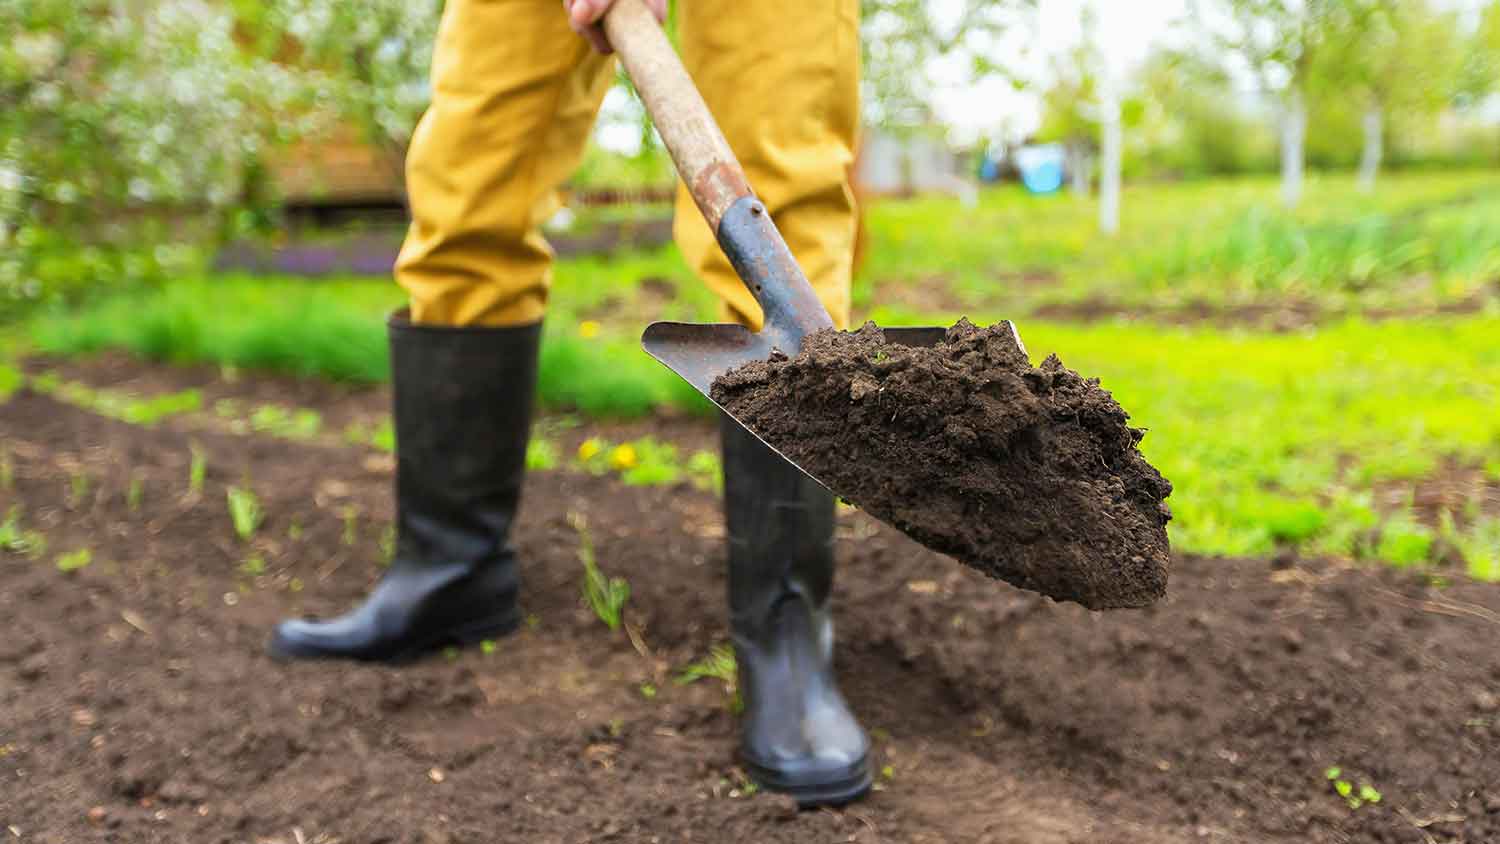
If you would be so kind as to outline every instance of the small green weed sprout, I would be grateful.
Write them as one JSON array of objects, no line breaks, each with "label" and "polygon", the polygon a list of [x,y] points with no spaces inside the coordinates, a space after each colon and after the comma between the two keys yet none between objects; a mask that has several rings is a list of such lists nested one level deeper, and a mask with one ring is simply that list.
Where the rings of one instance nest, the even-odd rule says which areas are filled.
[{"label": "small green weed sprout", "polygon": [[743,702],[737,686],[737,664],[733,649],[729,645],[722,644],[711,647],[709,654],[702,660],[685,666],[675,678],[676,685],[687,685],[705,678],[712,678],[720,681],[725,691],[730,697],[730,709],[737,714],[743,709]]},{"label": "small green weed sprout", "polygon": [[1336,794],[1344,800],[1351,810],[1356,810],[1367,804],[1378,804],[1382,799],[1382,795],[1373,785],[1363,782],[1359,783],[1358,787],[1350,780],[1344,779],[1342,769],[1337,766],[1332,766],[1325,771],[1325,776],[1332,786]]},{"label": "small green weed sprout", "polygon": [[241,563],[239,569],[241,573],[248,577],[252,578],[261,576],[265,574],[267,570],[267,566],[263,558],[260,555],[256,554],[248,557]]},{"label": "small green weed sprout", "polygon": [[557,465],[559,460],[558,449],[554,443],[539,436],[535,436],[528,442],[526,454],[526,467],[528,471],[542,471],[554,469]]},{"label": "small green weed sprout", "polygon": [[126,501],[129,512],[133,514],[139,511],[142,503],[144,491],[144,479],[132,471],[128,485],[126,495]]},{"label": "small green weed sprout", "polygon": [[58,557],[55,563],[58,570],[64,572],[72,572],[86,567],[92,563],[92,554],[91,549],[84,547]]},{"label": "small green weed sprout", "polygon": [[686,469],[694,485],[701,489],[715,491],[722,491],[723,479],[723,473],[722,464],[718,455],[712,452],[704,450],[698,450],[689,458]]},{"label": "small green weed sprout", "polygon": [[612,463],[620,470],[622,479],[627,485],[642,486],[667,485],[675,483],[681,478],[682,470],[678,460],[678,451],[676,447],[648,436],[620,446],[611,454]]},{"label": "small green weed sprout", "polygon": [[598,618],[612,630],[618,630],[622,622],[623,608],[629,597],[630,589],[628,582],[622,578],[608,578],[598,567],[591,538],[584,516],[573,512],[568,518],[570,524],[578,534],[580,544],[578,555],[585,571],[582,589],[583,596]]},{"label": "small green weed sprout", "polygon": [[189,447],[190,451],[189,488],[189,495],[196,498],[202,494],[206,477],[206,453],[198,442],[190,442]]},{"label": "small green weed sprout", "polygon": [[300,515],[294,515],[291,519],[287,533],[288,539],[294,542],[299,541],[302,537],[304,531]]},{"label": "small green weed sprout", "polygon": [[343,526],[341,540],[343,545],[352,547],[357,542],[358,510],[352,506],[346,506],[342,511],[341,515]]},{"label": "small green weed sprout", "polygon": [[398,532],[395,524],[388,524],[383,528],[379,540],[379,546],[382,564],[388,566],[393,563],[398,550]]},{"label": "small green weed sprout", "polygon": [[86,472],[79,470],[70,474],[67,501],[69,508],[74,508],[81,505],[91,486],[91,480]]},{"label": "small green weed sprout", "polygon": [[321,415],[312,409],[300,409],[290,410],[279,406],[266,404],[256,407],[250,417],[250,426],[255,431],[292,439],[308,439],[317,435],[321,427]]},{"label": "small green weed sprout", "polygon": [[231,486],[226,493],[228,508],[236,534],[241,541],[248,542],[253,538],[264,517],[264,512],[258,499],[250,489],[236,486]]},{"label": "small green weed sprout", "polygon": [[20,507],[12,506],[7,512],[4,520],[0,522],[0,550],[11,553],[16,553],[35,557],[45,552],[46,544],[45,537],[38,532],[24,529],[20,524]]},{"label": "small green weed sprout", "polygon": [[0,449],[0,491],[11,491],[14,486],[14,464],[9,449]]}]

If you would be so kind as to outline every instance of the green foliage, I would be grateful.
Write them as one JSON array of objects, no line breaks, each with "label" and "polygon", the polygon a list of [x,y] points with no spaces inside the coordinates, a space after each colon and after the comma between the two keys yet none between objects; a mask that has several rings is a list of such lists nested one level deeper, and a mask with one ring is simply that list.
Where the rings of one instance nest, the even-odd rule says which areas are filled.
[{"label": "green foliage", "polygon": [[1126,170],[1154,176],[1187,177],[1268,172],[1274,168],[1276,140],[1266,122],[1239,109],[1233,80],[1215,59],[1190,52],[1161,50],[1151,53],[1133,81],[1144,111],[1138,124],[1126,136]]},{"label": "green foliage", "polygon": [[24,383],[25,377],[19,369],[0,360],[0,403],[5,400],[18,388]]},{"label": "green foliage", "polygon": [[345,506],[341,513],[342,527],[341,542],[344,546],[351,547],[357,542],[358,510],[352,506]]},{"label": "green foliage", "polygon": [[[131,5],[104,0],[9,0],[0,16],[0,319],[25,305],[71,298],[84,289],[115,288],[164,277],[196,262],[193,246],[217,233],[214,223],[230,221],[247,202],[246,182],[269,145],[292,133],[299,120],[291,109],[303,91],[291,70],[244,50],[233,12],[224,4],[195,0],[167,0]],[[169,207],[196,206],[198,225],[173,220]]]},{"label": "green foliage", "polygon": [[1378,804],[1382,799],[1382,794],[1369,783],[1360,783],[1357,789],[1352,781],[1344,779],[1342,769],[1336,766],[1327,769],[1325,776],[1338,796],[1343,799],[1351,810],[1356,810],[1367,804]]},{"label": "green foliage", "polygon": [[553,469],[557,466],[559,458],[556,444],[538,435],[534,435],[527,443],[525,462],[527,471],[544,471]]},{"label": "green foliage", "polygon": [[379,540],[381,560],[384,565],[389,566],[394,562],[399,546],[399,534],[395,524],[388,524],[382,529]]},{"label": "green foliage", "polygon": [[[355,382],[372,383],[384,380],[388,373],[387,347],[378,313],[362,313],[337,293],[359,291],[284,281],[270,283],[228,279],[221,282],[191,281],[171,284],[158,292],[108,298],[79,312],[39,320],[33,339],[41,351],[84,353],[109,348],[123,348],[147,359],[178,363],[211,362],[253,369],[267,369]],[[375,289],[383,301],[393,298],[387,290]]]},{"label": "green foliage", "polygon": [[695,484],[706,487],[718,484],[721,471],[716,455],[705,452],[696,452],[686,466],[681,462],[678,447],[650,436],[646,436],[624,443],[613,445],[599,437],[591,437],[580,445],[577,455],[577,466],[593,475],[617,474],[626,484],[636,486],[672,485],[690,476]]},{"label": "green foliage", "polygon": [[598,567],[591,537],[582,514],[570,513],[568,519],[578,534],[580,544],[578,554],[585,575],[582,587],[582,595],[597,617],[612,630],[618,630],[623,620],[623,608],[629,597],[630,589],[628,582],[620,577],[607,577]]},{"label": "green foliage", "polygon": [[256,407],[249,419],[250,425],[253,430],[291,439],[307,439],[316,436],[321,426],[321,416],[314,410],[302,408],[290,409],[275,405],[265,404]]},{"label": "green foliage", "polygon": [[36,557],[46,552],[46,538],[41,533],[23,528],[20,523],[20,507],[12,506],[7,512],[4,519],[0,521],[0,551]]},{"label": "green foliage", "polygon": [[59,556],[55,562],[56,568],[62,572],[73,572],[89,566],[93,560],[92,550],[85,547]]},{"label": "green foliage", "polygon": [[29,383],[35,391],[50,395],[60,400],[105,416],[140,425],[151,425],[167,417],[199,410],[202,404],[201,391],[194,389],[142,398],[128,393],[106,389],[97,389],[83,383],[63,380],[55,373],[48,372],[32,378]]},{"label": "green foliage", "polygon": [[235,532],[241,541],[248,542],[253,538],[263,519],[264,512],[259,500],[250,489],[231,485],[226,492],[227,504]]},{"label": "green foliage", "polygon": [[743,700],[737,683],[738,675],[736,658],[732,647],[722,644],[713,646],[708,654],[704,659],[686,666],[676,675],[675,683],[679,685],[691,684],[706,678],[718,680],[729,697],[729,707],[735,714],[743,710]]},{"label": "green foliage", "polygon": [[190,455],[189,480],[189,496],[200,496],[205,484],[207,466],[206,459],[206,453],[198,443],[192,441],[189,445]]},{"label": "green foliage", "polygon": [[860,7],[865,122],[891,132],[912,131],[929,124],[934,91],[943,84],[953,85],[955,73],[965,84],[976,85],[990,79],[1018,84],[1017,68],[1006,66],[1008,37],[1033,26],[1037,0],[961,0],[940,6],[911,0],[862,0]]},{"label": "green foliage", "polygon": [[1290,297],[1337,309],[1428,307],[1480,294],[1500,272],[1500,172],[1478,171],[1448,174],[1392,174],[1373,197],[1359,192],[1350,176],[1310,178],[1300,209],[1292,214],[1276,208],[1275,181],[1263,178],[1138,186],[1125,190],[1121,233],[1113,239],[1098,239],[1095,204],[1069,195],[1039,198],[1007,186],[984,191],[976,208],[961,209],[952,199],[931,197],[875,204],[867,217],[871,248],[853,293],[856,309],[909,296],[924,302],[940,296],[954,301],[951,311],[998,311],[1015,318],[1039,306],[1090,299],[1165,307],[1195,303],[1222,308],[1254,303],[1283,304]]},{"label": "green foliage", "polygon": [[91,478],[86,472],[80,470],[70,473],[67,499],[68,507],[76,507],[82,504],[91,487]]}]

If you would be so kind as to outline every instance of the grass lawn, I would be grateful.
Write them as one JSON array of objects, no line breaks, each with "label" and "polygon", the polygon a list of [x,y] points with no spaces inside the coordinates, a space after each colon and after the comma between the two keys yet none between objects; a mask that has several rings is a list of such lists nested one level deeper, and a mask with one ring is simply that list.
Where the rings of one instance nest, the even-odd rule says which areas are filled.
[{"label": "grass lawn", "polygon": [[[1500,278],[1500,172],[1387,176],[1375,196],[1363,196],[1343,177],[1313,178],[1305,207],[1293,216],[1275,210],[1275,182],[1258,180],[1135,187],[1125,193],[1125,229],[1115,242],[1094,236],[1092,203],[1068,197],[1034,198],[1008,188],[987,191],[975,209],[941,198],[877,203],[869,212],[872,247],[856,290],[857,307],[884,324],[945,323],[964,312],[977,322],[1015,316],[1034,358],[1056,351],[1070,367],[1099,378],[1150,432],[1142,448],[1175,484],[1173,542],[1182,550],[1216,554],[1263,554],[1280,547],[1414,565],[1456,548],[1475,574],[1500,579],[1500,513],[1483,508],[1478,495],[1434,515],[1409,500],[1432,478],[1457,472],[1479,484],[1500,482],[1500,315],[1494,305],[1468,316],[1371,321],[1356,315],[1364,307],[1418,309],[1474,296]],[[387,364],[381,316],[403,298],[395,285],[360,278],[329,282],[236,276],[185,279],[152,292],[99,301],[76,311],[41,315],[27,326],[26,345],[63,355],[119,347],[162,361],[204,361],[360,381],[383,381]],[[713,319],[717,307],[671,247],[630,256],[559,261],[542,362],[542,400],[593,415],[641,415],[663,405],[704,412],[707,403],[639,350],[636,338],[648,318]],[[1102,297],[1128,303],[1309,301],[1354,314],[1295,333],[1115,322],[1068,324],[1025,318],[1036,306]],[[0,391],[15,380],[0,367]]]}]

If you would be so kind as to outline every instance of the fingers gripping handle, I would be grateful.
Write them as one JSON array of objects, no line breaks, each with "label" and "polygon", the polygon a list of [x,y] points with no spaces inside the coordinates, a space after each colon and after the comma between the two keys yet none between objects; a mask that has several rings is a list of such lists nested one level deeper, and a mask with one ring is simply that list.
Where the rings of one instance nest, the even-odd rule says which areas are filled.
[{"label": "fingers gripping handle", "polygon": [[619,54],[679,172],[712,231],[716,233],[724,215],[737,200],[751,194],[742,169],[706,105],[659,24],[641,0],[616,0],[603,19],[603,27],[612,47]]}]

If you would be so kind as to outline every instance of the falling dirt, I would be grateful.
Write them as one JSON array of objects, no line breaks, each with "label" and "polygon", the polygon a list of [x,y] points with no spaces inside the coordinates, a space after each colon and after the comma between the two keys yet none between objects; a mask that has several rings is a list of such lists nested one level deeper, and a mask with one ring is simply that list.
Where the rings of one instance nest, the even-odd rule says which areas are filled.
[{"label": "falling dirt", "polygon": [[1136,446],[1145,432],[1127,426],[1127,414],[1096,379],[1084,379],[1054,356],[1032,367],[1009,322],[981,329],[963,319],[934,347],[890,345],[874,322],[854,332],[822,331],[807,338],[797,357],[779,355],[738,368],[713,382],[712,397],[741,421],[844,498],[934,549],[1013,585],[1093,609],[1146,606],[1165,595],[1169,568],[1166,499],[1172,487],[1142,456]]}]

